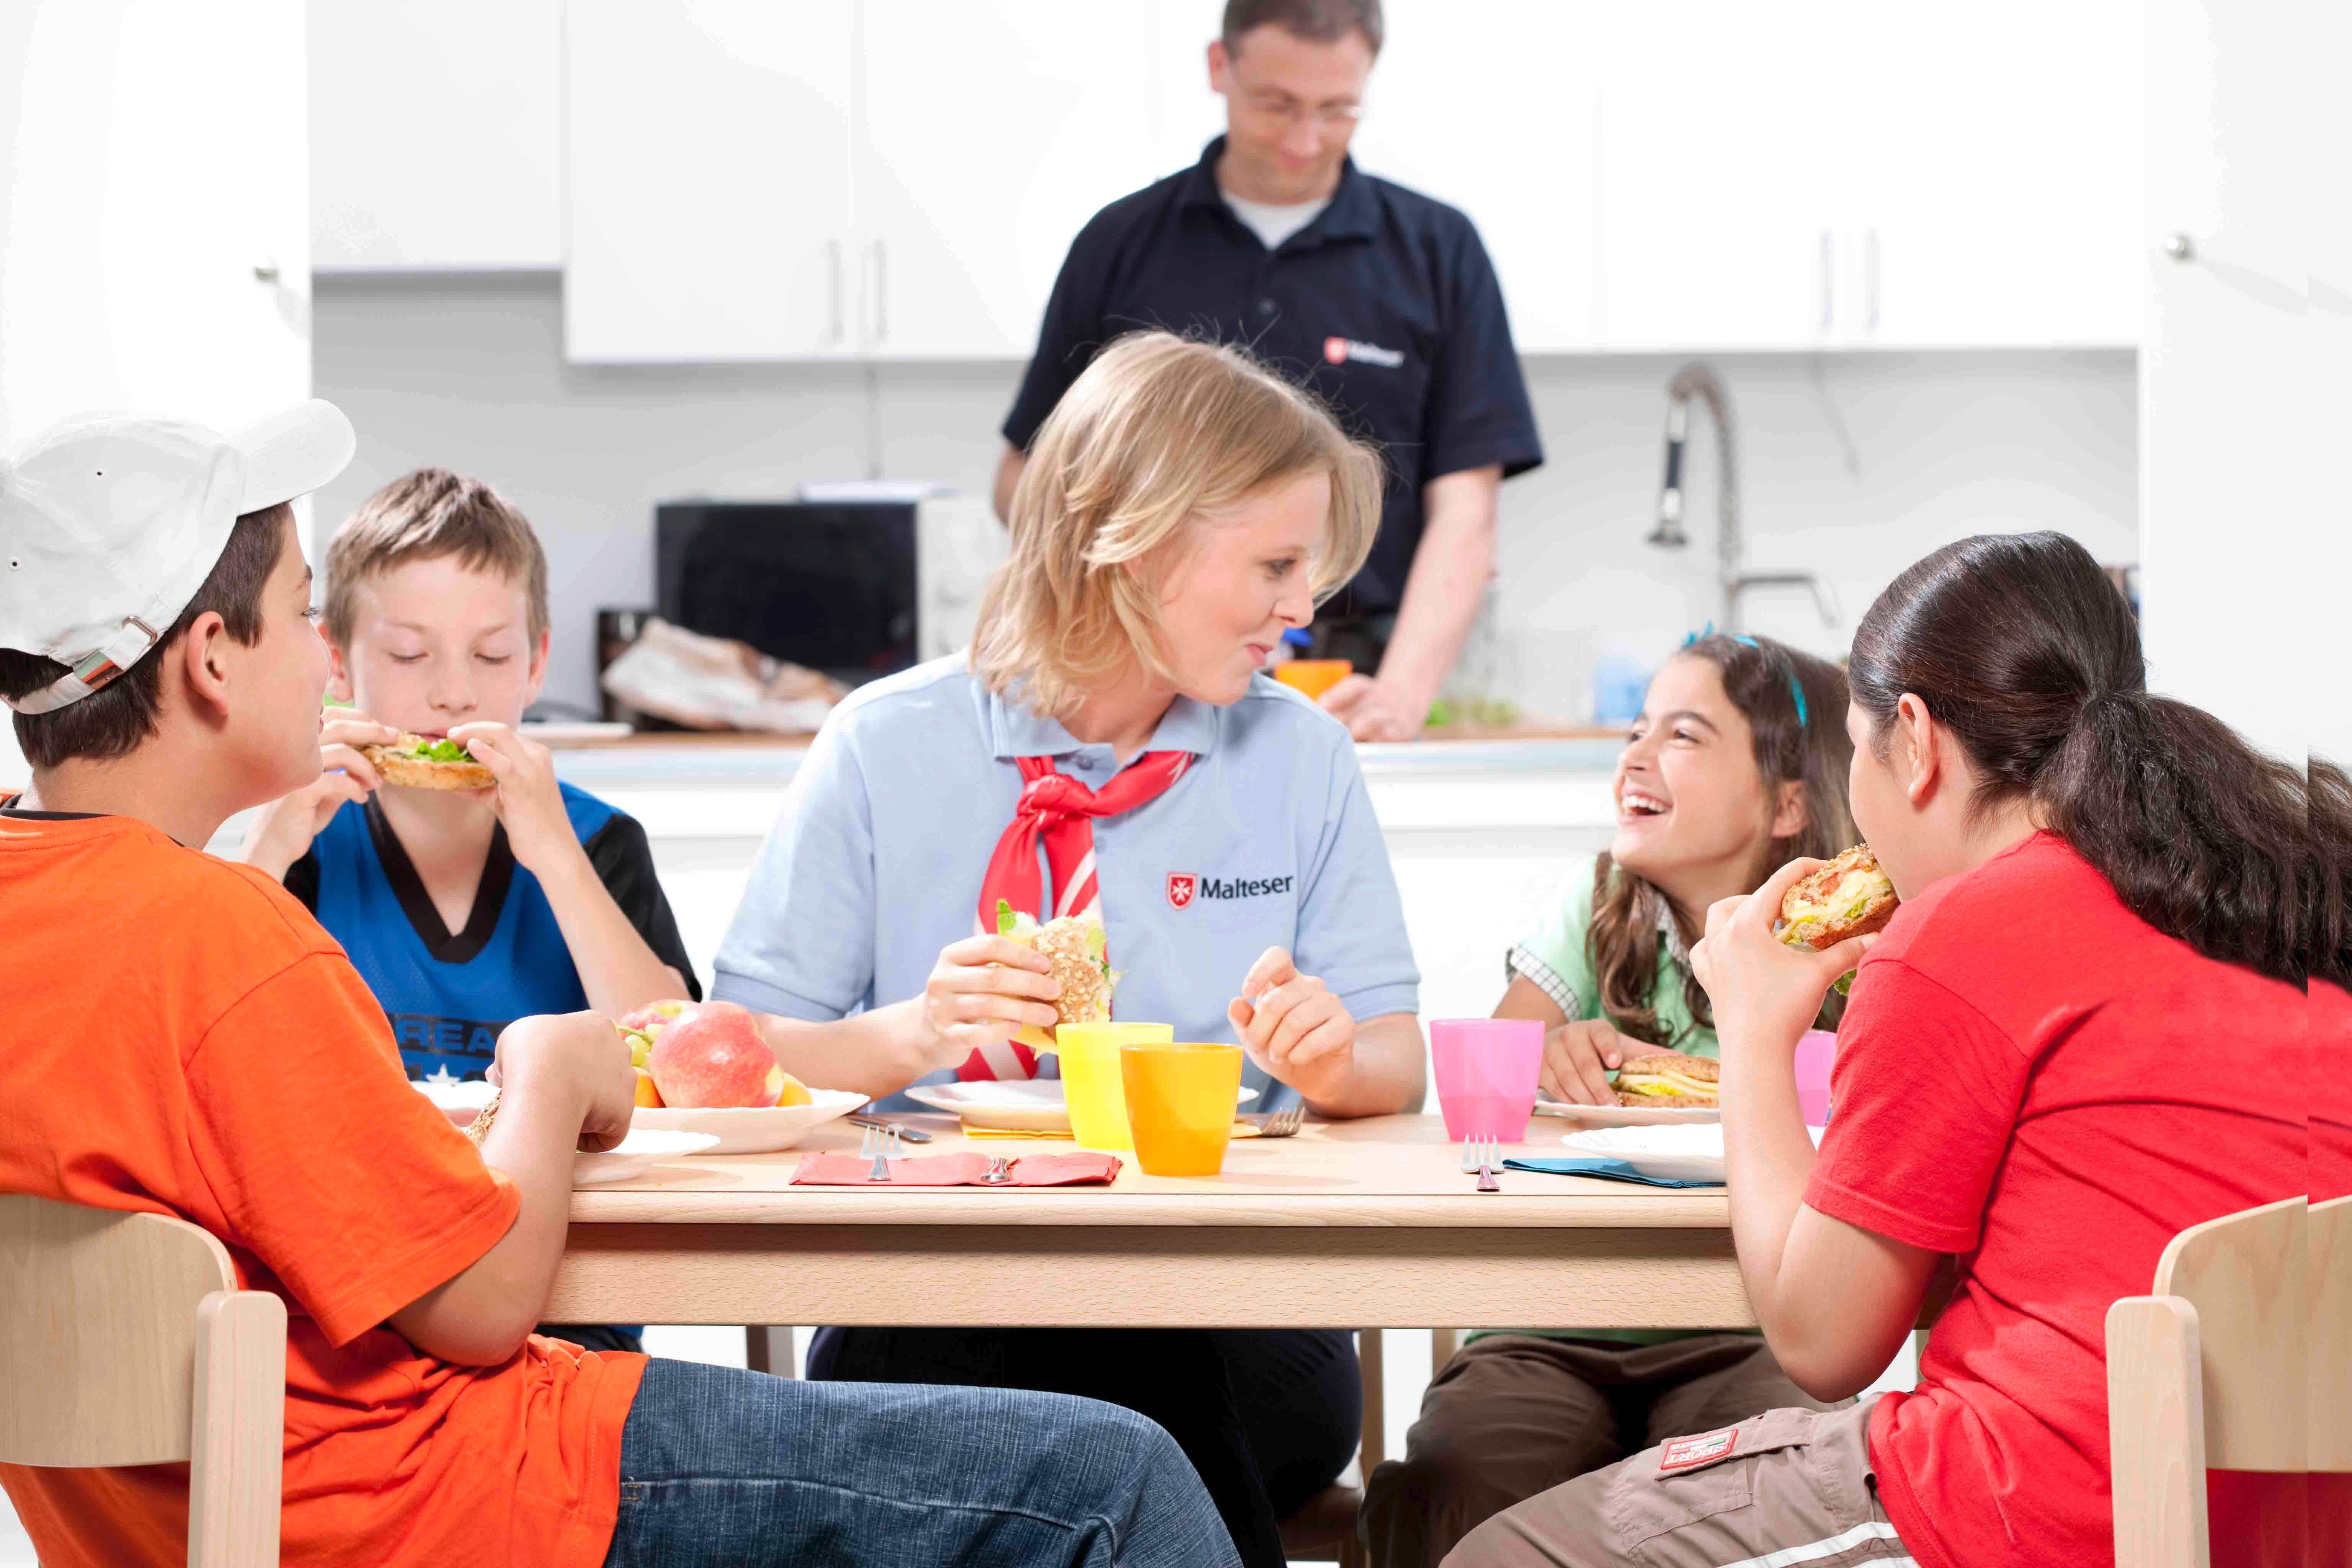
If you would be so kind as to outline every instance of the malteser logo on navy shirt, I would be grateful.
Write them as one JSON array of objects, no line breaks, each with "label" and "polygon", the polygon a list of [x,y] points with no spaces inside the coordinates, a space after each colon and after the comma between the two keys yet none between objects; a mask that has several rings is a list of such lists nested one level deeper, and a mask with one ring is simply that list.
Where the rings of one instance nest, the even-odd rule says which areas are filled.
[{"label": "malteser logo on navy shirt", "polygon": [[1213,876],[1204,877],[1185,873],[1169,874],[1166,896],[1171,907],[1181,910],[1200,900],[1231,900],[1284,894],[1291,891],[1295,879],[1290,875],[1269,878],[1236,878],[1222,879]]},{"label": "malteser logo on navy shirt", "polygon": [[1403,352],[1334,335],[1327,338],[1324,347],[1325,357],[1331,364],[1339,365],[1351,361],[1388,368],[1399,368],[1404,363]]}]

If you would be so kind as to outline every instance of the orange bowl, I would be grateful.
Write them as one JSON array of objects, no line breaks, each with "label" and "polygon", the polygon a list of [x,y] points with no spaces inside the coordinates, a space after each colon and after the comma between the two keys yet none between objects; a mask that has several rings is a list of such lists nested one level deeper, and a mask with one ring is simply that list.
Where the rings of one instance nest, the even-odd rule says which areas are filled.
[{"label": "orange bowl", "polygon": [[1311,700],[1315,700],[1354,671],[1351,661],[1344,659],[1294,659],[1275,667],[1271,672],[1275,679],[1297,689]]}]

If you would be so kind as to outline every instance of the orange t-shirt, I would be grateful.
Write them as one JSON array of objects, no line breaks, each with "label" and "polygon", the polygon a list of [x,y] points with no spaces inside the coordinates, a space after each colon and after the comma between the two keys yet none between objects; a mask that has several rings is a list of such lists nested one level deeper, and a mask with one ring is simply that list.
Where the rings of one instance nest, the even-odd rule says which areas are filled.
[{"label": "orange t-shirt", "polygon": [[[500,1366],[462,1367],[425,1355],[383,1323],[394,1312],[463,1271],[506,1234],[520,1197],[440,1112],[406,1085],[385,1016],[334,941],[266,875],[184,847],[136,819],[0,817],[0,1191],[187,1218],[224,1241],[246,1287],[281,1295],[289,1313],[281,1561],[297,1568],[394,1564],[602,1564],[615,1521],[621,1434],[646,1358],[590,1352],[538,1336]],[[62,1469],[0,1466],[4,1484],[47,1568],[178,1564],[185,1560],[186,1467]]]}]

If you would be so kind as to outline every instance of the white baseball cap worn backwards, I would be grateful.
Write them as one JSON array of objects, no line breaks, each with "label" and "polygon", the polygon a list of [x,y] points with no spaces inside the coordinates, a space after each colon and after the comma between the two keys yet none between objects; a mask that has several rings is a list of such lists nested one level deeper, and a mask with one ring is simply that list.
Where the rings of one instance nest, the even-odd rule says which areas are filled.
[{"label": "white baseball cap worn backwards", "polygon": [[313,398],[226,436],[187,420],[125,415],[92,415],[71,419],[33,437],[0,459],[0,645],[65,663],[71,673],[7,704],[20,713],[38,714],[67,707],[105,686],[157,646],[218,563],[238,516],[294,500],[331,481],[356,451],[353,426],[333,404]]}]

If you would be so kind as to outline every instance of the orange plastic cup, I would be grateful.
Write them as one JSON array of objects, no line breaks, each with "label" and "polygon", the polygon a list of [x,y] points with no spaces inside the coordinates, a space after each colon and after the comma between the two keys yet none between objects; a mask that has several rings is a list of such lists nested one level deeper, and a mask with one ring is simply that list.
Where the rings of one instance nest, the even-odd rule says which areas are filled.
[{"label": "orange plastic cup", "polygon": [[1195,1043],[1124,1044],[1119,1052],[1127,1112],[1138,1161],[1147,1173],[1166,1176],[1208,1176],[1220,1173],[1234,1123],[1244,1059],[1238,1045]]},{"label": "orange plastic cup", "polygon": [[1129,1044],[1167,1044],[1173,1040],[1173,1027],[1166,1024],[1104,1022],[1059,1025],[1055,1037],[1075,1142],[1085,1148],[1118,1151],[1133,1147],[1125,1108],[1120,1047]]},{"label": "orange plastic cup", "polygon": [[1310,700],[1318,700],[1322,694],[1353,672],[1352,661],[1343,659],[1294,659],[1274,667],[1271,673],[1275,679],[1299,690]]}]

